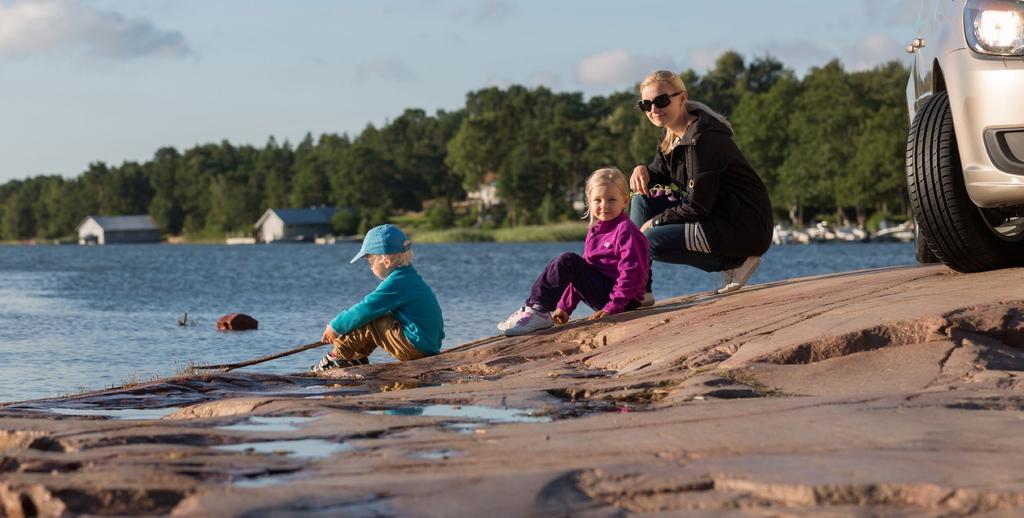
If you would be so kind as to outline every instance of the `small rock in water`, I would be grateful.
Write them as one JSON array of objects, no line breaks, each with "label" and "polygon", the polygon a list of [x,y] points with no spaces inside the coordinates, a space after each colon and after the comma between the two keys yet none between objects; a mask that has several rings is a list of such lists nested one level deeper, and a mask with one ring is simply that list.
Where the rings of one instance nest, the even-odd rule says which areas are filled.
[{"label": "small rock in water", "polygon": [[258,321],[252,317],[248,315],[240,313],[235,313],[222,316],[217,320],[217,330],[253,330],[258,329]]}]

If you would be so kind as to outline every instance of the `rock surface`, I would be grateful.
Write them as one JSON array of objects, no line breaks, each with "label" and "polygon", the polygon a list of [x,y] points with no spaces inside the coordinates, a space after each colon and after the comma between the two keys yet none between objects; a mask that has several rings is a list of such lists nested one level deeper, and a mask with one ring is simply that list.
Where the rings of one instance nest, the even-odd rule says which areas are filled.
[{"label": "rock surface", "polygon": [[965,275],[933,266],[843,274],[749,287],[724,297],[704,294],[666,301],[650,309],[590,322],[579,322],[527,337],[483,339],[423,360],[340,369],[318,378],[237,372],[161,380],[129,388],[0,406],[0,516],[122,515],[231,516],[414,516],[686,514],[692,516],[968,516],[1024,514],[1024,269]]}]

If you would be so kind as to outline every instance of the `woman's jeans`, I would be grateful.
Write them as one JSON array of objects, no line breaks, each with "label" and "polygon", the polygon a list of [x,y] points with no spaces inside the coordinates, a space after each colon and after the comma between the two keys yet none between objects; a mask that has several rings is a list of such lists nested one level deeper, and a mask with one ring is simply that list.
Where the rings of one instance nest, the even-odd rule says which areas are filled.
[{"label": "woman's jeans", "polygon": [[[648,229],[645,234],[649,241],[651,260],[692,266],[708,272],[715,272],[735,268],[742,264],[745,258],[690,251],[685,247],[684,224],[666,224]],[[639,227],[652,218],[679,204],[679,201],[670,201],[667,196],[651,197],[638,194],[632,197],[630,204],[630,219]],[[650,291],[650,279],[647,290]]]}]

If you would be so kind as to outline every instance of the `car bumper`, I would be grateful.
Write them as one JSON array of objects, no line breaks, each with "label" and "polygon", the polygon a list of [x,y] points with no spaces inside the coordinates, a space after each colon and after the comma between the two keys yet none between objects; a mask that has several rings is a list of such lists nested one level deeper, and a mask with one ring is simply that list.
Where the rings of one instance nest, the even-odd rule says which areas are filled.
[{"label": "car bumper", "polygon": [[982,208],[1024,204],[1024,156],[1016,156],[1020,148],[1015,144],[1021,136],[1016,131],[1024,132],[1024,102],[1020,102],[1021,92],[1024,92],[1024,60],[1018,59],[1009,60],[982,57],[965,48],[946,54],[942,64],[951,106],[967,192],[973,202]]}]

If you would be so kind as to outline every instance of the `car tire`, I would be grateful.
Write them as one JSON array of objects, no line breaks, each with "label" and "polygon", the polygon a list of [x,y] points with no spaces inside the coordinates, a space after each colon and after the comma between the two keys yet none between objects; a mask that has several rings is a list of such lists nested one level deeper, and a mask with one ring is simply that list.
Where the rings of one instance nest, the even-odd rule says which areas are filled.
[{"label": "car tire", "polygon": [[935,256],[952,269],[962,272],[977,272],[1009,266],[1019,262],[1022,255],[1020,247],[999,238],[984,221],[981,212],[971,201],[966,192],[947,92],[938,92],[929,99],[916,114],[908,135],[906,162],[908,190],[913,215],[919,226],[920,237],[924,238]]},{"label": "car tire", "polygon": [[925,238],[920,233],[919,224],[915,233],[915,257],[919,264],[932,264],[940,262],[939,260],[931,250]]}]

